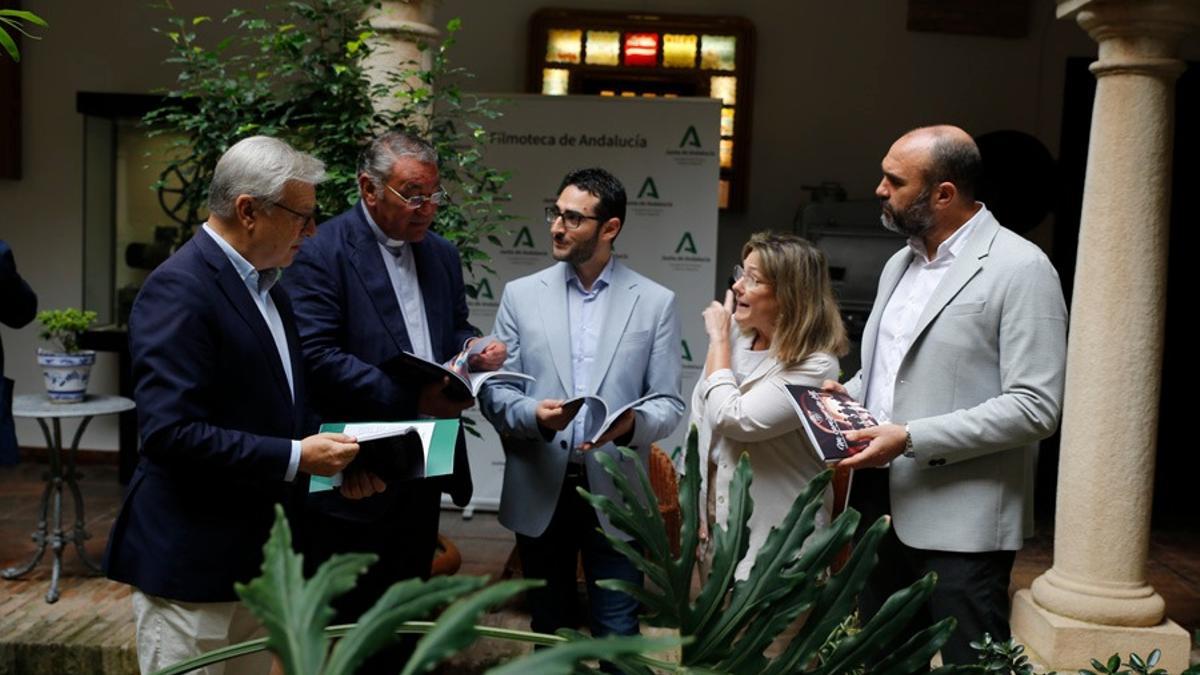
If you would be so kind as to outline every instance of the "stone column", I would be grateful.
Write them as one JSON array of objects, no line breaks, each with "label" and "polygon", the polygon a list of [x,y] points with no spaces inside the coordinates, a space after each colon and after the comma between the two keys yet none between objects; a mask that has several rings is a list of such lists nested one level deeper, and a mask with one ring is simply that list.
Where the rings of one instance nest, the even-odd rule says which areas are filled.
[{"label": "stone column", "polygon": [[1175,673],[1188,666],[1189,635],[1164,616],[1164,601],[1146,581],[1163,339],[1175,82],[1185,65],[1175,57],[1180,38],[1200,24],[1200,4],[1192,0],[1058,0],[1058,17],[1073,16],[1099,45],[1099,59],[1090,66],[1097,79],[1087,165],[1069,339],[1066,390],[1058,484],[1053,567],[1014,599],[1012,630],[1043,665],[1062,670],[1087,666],[1089,658],[1134,651],[1144,656],[1157,647],[1164,651],[1162,666]]},{"label": "stone column", "polygon": [[[412,68],[428,69],[430,62],[429,52],[418,49],[422,42],[434,45],[441,35],[432,24],[434,20],[433,2],[429,0],[383,0],[381,7],[371,9],[366,16],[378,35],[373,44],[375,49],[365,62],[365,67],[373,82],[386,83],[386,73],[399,72]],[[377,109],[394,109],[400,106],[396,98],[388,97],[375,102]]]}]

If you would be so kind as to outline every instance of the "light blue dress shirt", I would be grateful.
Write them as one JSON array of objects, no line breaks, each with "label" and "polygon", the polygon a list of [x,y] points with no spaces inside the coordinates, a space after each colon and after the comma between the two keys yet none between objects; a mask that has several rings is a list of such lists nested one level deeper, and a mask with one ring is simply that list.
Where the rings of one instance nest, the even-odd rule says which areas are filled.
[{"label": "light blue dress shirt", "polygon": [[[209,234],[225,254],[242,280],[271,333],[286,376],[291,396],[294,403],[294,384],[289,350],[281,317],[269,292],[279,278],[281,270],[277,268],[263,270],[262,274],[206,222],[203,226],[204,231]],[[294,479],[298,469],[301,453],[301,441],[292,439],[289,463],[284,479],[289,482]]]},{"label": "light blue dress shirt", "polygon": [[[592,286],[591,290],[585,290],[573,266],[567,266],[568,327],[571,343],[572,378],[574,386],[572,397],[588,394],[592,390],[590,379],[593,370],[602,322],[606,314],[608,294],[603,292],[610,284],[615,257],[611,257]],[[583,463],[583,455],[576,447],[584,441],[584,425],[587,418],[586,411],[580,410],[572,422],[571,462]]]}]

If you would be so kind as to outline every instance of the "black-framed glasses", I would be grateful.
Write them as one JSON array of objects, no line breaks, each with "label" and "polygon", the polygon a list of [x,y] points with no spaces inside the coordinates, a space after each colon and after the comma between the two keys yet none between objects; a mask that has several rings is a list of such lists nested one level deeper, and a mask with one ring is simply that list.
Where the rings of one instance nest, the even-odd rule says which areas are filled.
[{"label": "black-framed glasses", "polygon": [[769,282],[759,280],[754,277],[749,275],[741,264],[738,264],[733,267],[733,277],[734,283],[741,281],[745,290],[749,291],[753,290],[760,285],[767,285]]},{"label": "black-framed glasses", "polygon": [[315,207],[311,213],[307,214],[297,211],[289,207],[278,201],[271,200],[269,203],[304,220],[302,227],[307,227],[310,220],[315,228],[319,224],[320,216],[319,209]]},{"label": "black-framed glasses", "polygon": [[415,195],[410,197],[406,197],[386,183],[383,185],[409,208],[415,210],[422,208],[426,203],[431,203],[436,206],[440,206],[446,203],[448,196],[446,190],[440,189],[429,195]]},{"label": "black-framed glasses", "polygon": [[545,209],[545,221],[547,225],[551,225],[560,218],[562,218],[565,226],[569,229],[576,229],[580,227],[585,220],[593,220],[600,222],[602,219],[598,217],[585,215],[572,210],[562,211],[556,206],[550,206]]}]

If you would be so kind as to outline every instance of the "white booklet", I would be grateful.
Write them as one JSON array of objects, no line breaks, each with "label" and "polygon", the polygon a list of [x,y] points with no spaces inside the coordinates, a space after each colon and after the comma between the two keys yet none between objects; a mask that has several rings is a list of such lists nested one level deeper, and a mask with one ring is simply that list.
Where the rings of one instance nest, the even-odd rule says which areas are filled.
[{"label": "white booklet", "polygon": [[[429,419],[416,421],[331,423],[321,425],[319,432],[344,433],[354,437],[359,445],[359,453],[347,468],[369,471],[386,482],[402,481],[448,475],[453,472],[453,463],[460,423],[458,419]],[[330,477],[311,476],[309,493],[332,490],[342,483],[342,471]]]},{"label": "white booklet", "polygon": [[619,417],[627,411],[645,402],[660,398],[677,398],[671,394],[657,393],[639,398],[617,409],[610,411],[607,403],[597,396],[585,395],[570,399],[563,402],[562,407],[570,416],[572,420],[578,415],[581,409],[585,410],[584,435],[584,442],[593,443],[610,430]]},{"label": "white booklet", "polygon": [[533,377],[519,372],[498,370],[492,371],[470,371],[468,363],[470,356],[480,353],[490,344],[496,340],[495,336],[487,336],[477,340],[469,350],[464,350],[444,364],[429,361],[410,353],[404,352],[379,366],[385,373],[394,377],[411,377],[414,373],[428,380],[440,380],[445,377],[449,378],[447,396],[453,400],[464,400],[476,397],[486,381],[493,380],[519,381],[523,380],[534,381]]}]

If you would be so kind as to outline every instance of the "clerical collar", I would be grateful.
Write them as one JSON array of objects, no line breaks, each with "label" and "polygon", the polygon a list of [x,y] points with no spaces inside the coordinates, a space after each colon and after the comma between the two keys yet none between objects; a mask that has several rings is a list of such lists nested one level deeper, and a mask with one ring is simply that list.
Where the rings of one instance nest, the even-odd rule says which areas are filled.
[{"label": "clerical collar", "polygon": [[396,240],[387,236],[373,219],[364,202],[359,202],[366,221],[378,243],[382,245],[392,252],[398,254],[408,242],[401,240]]}]

